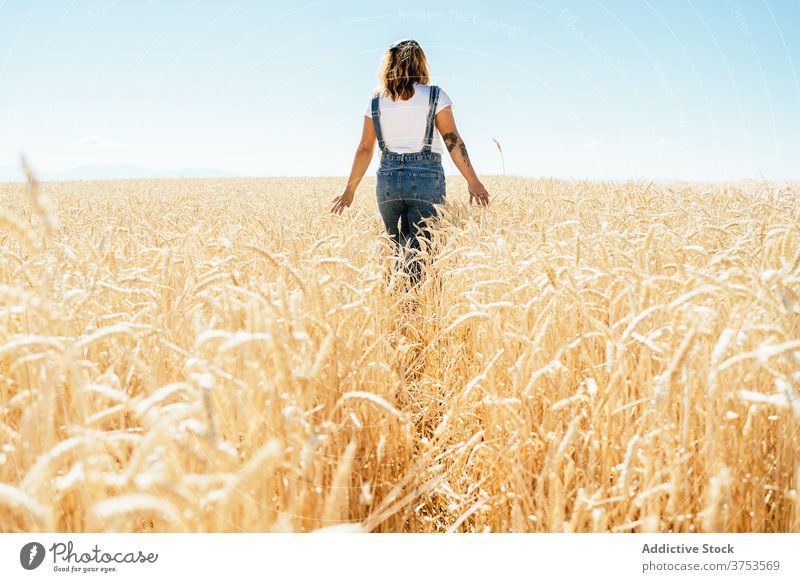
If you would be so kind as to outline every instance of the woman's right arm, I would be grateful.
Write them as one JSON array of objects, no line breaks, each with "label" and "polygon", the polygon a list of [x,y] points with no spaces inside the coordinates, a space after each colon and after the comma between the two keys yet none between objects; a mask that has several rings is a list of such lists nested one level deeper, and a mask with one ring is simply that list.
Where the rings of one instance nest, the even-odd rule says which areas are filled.
[{"label": "woman's right arm", "polygon": [[451,157],[456,166],[467,181],[471,204],[475,201],[480,205],[489,206],[489,195],[485,188],[478,178],[469,158],[465,144],[457,129],[451,107],[446,107],[436,114],[435,121],[436,127],[440,133]]}]

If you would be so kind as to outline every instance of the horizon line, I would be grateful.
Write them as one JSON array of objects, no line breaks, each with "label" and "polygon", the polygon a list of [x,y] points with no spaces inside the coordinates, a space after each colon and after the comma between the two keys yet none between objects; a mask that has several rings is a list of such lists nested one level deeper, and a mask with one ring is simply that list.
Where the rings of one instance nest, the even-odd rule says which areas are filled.
[{"label": "horizon line", "polygon": [[[584,177],[548,175],[506,174],[478,174],[482,178],[519,179],[534,180],[552,180],[568,182],[623,183],[677,183],[710,184],[718,185],[750,182],[771,184],[780,183],[800,183],[800,178],[781,178],[771,179],[748,177],[719,180],[712,179],[670,178],[646,177]],[[107,178],[70,178],[66,179],[50,178],[45,175],[35,175],[38,182],[43,183],[117,182],[134,181],[189,180],[231,180],[254,179],[272,180],[281,179],[335,179],[348,180],[348,175],[318,174],[277,174],[263,175],[226,172],[233,175],[221,176],[208,175],[210,176],[195,175],[187,176],[177,175]],[[0,180],[0,185],[26,184],[27,180],[22,177],[15,180]],[[448,177],[462,177],[459,173],[444,173]],[[375,178],[371,175],[365,175],[364,178]]]}]

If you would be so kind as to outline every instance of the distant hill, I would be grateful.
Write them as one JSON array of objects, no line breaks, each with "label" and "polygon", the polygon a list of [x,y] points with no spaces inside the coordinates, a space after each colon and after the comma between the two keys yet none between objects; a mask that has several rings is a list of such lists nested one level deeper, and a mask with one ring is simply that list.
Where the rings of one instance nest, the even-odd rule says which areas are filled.
[{"label": "distant hill", "polygon": [[[236,174],[219,170],[203,168],[158,169],[141,167],[133,165],[98,165],[96,166],[85,166],[57,172],[37,172],[37,179],[44,181],[108,180],[127,179],[178,178],[209,178],[236,177]],[[24,181],[24,174],[20,168],[0,168],[0,182],[19,182]]]}]

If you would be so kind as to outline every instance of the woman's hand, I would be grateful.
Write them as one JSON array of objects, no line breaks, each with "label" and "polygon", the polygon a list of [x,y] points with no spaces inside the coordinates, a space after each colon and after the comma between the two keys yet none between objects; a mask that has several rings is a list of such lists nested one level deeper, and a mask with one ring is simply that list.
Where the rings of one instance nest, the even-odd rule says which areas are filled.
[{"label": "woman's hand", "polygon": [[435,121],[436,127],[440,133],[453,162],[467,181],[470,198],[470,204],[476,203],[481,206],[489,206],[489,195],[485,188],[478,178],[469,158],[466,146],[457,129],[451,107],[447,106],[436,114]]},{"label": "woman's hand", "polygon": [[354,193],[346,190],[342,195],[336,196],[332,199],[333,204],[330,210],[332,213],[340,215],[342,214],[343,210],[351,205],[354,197]]},{"label": "woman's hand", "polygon": [[343,194],[334,197],[332,201],[333,204],[330,210],[333,213],[341,215],[344,209],[348,207],[352,204],[355,192],[369,165],[372,158],[376,141],[376,135],[373,121],[371,117],[365,115],[363,120],[362,131],[362,136],[354,157],[350,175],[348,181],[345,186]]},{"label": "woman's hand", "polygon": [[473,201],[479,205],[484,206],[489,206],[489,195],[482,183],[478,180],[475,180],[468,183],[468,189],[470,197],[470,204],[473,204]]}]

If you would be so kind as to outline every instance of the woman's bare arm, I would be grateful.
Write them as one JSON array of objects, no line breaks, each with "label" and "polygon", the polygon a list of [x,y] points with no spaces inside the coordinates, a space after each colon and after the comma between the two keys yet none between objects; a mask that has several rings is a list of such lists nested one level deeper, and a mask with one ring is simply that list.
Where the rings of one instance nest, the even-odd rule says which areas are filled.
[{"label": "woman's bare arm", "polygon": [[488,193],[478,178],[470,160],[466,146],[457,129],[451,107],[446,107],[436,114],[435,123],[440,134],[454,163],[467,181],[471,205],[475,200],[480,205],[489,205]]},{"label": "woman's bare arm", "polygon": [[371,118],[364,116],[364,121],[362,131],[362,135],[354,157],[350,174],[348,181],[342,194],[335,197],[332,201],[331,213],[341,214],[345,207],[349,207],[352,203],[355,191],[363,177],[370,163],[373,156],[376,140],[376,136],[373,122]]}]

